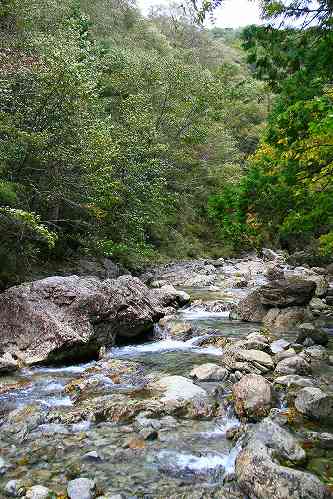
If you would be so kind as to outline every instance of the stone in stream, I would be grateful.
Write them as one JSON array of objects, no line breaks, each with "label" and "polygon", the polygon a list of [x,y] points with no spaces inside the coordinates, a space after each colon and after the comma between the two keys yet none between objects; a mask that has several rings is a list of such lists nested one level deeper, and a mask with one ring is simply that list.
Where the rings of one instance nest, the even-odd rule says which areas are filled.
[{"label": "stone in stream", "polygon": [[86,478],[78,478],[69,482],[67,488],[67,492],[69,499],[92,499],[95,497],[95,493],[96,485],[94,481],[90,479]]},{"label": "stone in stream", "polygon": [[97,451],[90,451],[82,456],[82,460],[86,461],[95,462],[102,462],[103,460],[101,456],[99,455]]},{"label": "stone in stream", "polygon": [[308,319],[312,317],[309,312],[307,308],[303,307],[295,306],[290,307],[282,308],[271,308],[263,318],[263,322],[266,327],[282,331],[287,331]]},{"label": "stone in stream", "polygon": [[305,416],[309,417],[311,419],[319,420],[328,418],[333,416],[333,394],[327,394],[318,388],[312,387],[305,387],[298,392],[295,401],[295,406],[298,411]]},{"label": "stone in stream", "polygon": [[328,360],[328,353],[325,347],[324,347],[320,345],[316,345],[305,348],[301,355],[304,355],[308,360],[310,357],[310,361],[314,359],[315,360],[324,361]]},{"label": "stone in stream", "polygon": [[13,497],[21,497],[25,495],[25,488],[22,481],[20,480],[14,479],[9,481],[8,481],[4,487],[4,491],[6,496]]},{"label": "stone in stream", "polygon": [[329,337],[327,332],[322,329],[317,327],[310,323],[304,323],[298,326],[299,332],[297,336],[297,343],[303,343],[308,337],[316,344],[326,346],[328,342]]},{"label": "stone in stream", "polygon": [[314,386],[314,382],[313,379],[305,377],[300,376],[295,374],[296,375],[289,375],[281,376],[277,378],[275,378],[274,383],[275,386],[285,386],[288,388],[293,388],[297,387],[299,388],[310,387]]},{"label": "stone in stream", "polygon": [[8,352],[28,365],[49,362],[77,361],[97,357],[100,347],[104,345],[112,345],[117,335],[130,338],[146,331],[152,330],[153,324],[166,313],[168,306],[176,306],[183,302],[183,297],[172,287],[150,290],[137,278],[126,276],[102,281],[96,278],[71,276],[69,277],[52,277],[10,288],[0,295],[0,353]]},{"label": "stone in stream", "polygon": [[267,415],[272,406],[272,392],[270,383],[266,379],[259,375],[254,374],[250,374],[242,377],[242,378],[238,383],[234,384],[232,390],[236,413],[241,417],[245,417],[257,419]]},{"label": "stone in stream", "polygon": [[279,463],[289,461],[300,464],[304,461],[306,456],[304,451],[295,438],[286,430],[267,418],[262,423],[255,425],[245,439],[245,445],[236,458],[235,471],[237,482],[250,499],[266,499],[270,498],[289,499],[327,499],[331,496],[329,491],[320,481],[317,477],[309,473],[289,468]]},{"label": "stone in stream", "polygon": [[302,279],[282,279],[280,280],[273,281],[259,288],[258,292],[259,294],[261,304],[270,307],[285,307],[297,305],[307,305],[315,293],[316,285],[314,282]]},{"label": "stone in stream", "polygon": [[208,398],[208,395],[206,391],[198,386],[197,386],[190,380],[184,377],[180,376],[164,376],[158,380],[149,384],[148,388],[153,391],[160,391],[163,395],[160,399],[161,402],[191,401],[194,399],[198,399],[202,400]]},{"label": "stone in stream", "polygon": [[25,498],[29,499],[48,499],[51,493],[50,489],[40,485],[35,485],[27,490]]},{"label": "stone in stream", "polygon": [[208,363],[207,364],[203,364],[199,366],[194,367],[190,373],[190,377],[191,377],[200,381],[223,381],[227,378],[229,374],[228,370],[216,364]]},{"label": "stone in stream", "polygon": [[187,322],[180,322],[176,323],[172,322],[166,325],[166,332],[173,337],[178,340],[178,339],[184,341],[188,339],[192,336],[193,330],[192,324]]},{"label": "stone in stream", "polygon": [[246,298],[241,299],[235,308],[230,317],[234,318],[238,318],[244,321],[251,322],[261,322],[267,313],[267,309],[263,306],[260,300],[260,294],[258,290],[255,290],[245,297]]},{"label": "stone in stream", "polygon": [[278,265],[269,265],[264,275],[268,278],[267,279],[271,281],[276,280],[283,279],[284,277],[284,270]]},{"label": "stone in stream", "polygon": [[281,339],[273,341],[270,345],[271,350],[273,354],[275,354],[285,350],[290,346],[290,341],[284,340],[286,339],[281,338]]},{"label": "stone in stream", "polygon": [[309,363],[299,355],[294,355],[294,356],[286,358],[280,361],[277,365],[275,369],[275,373],[284,375],[293,374],[306,375],[311,374],[311,367]]},{"label": "stone in stream", "polygon": [[8,352],[5,352],[0,358],[0,375],[5,375],[10,374],[18,370],[19,369],[19,365],[18,361],[14,359],[12,355]]},{"label": "stone in stream", "polygon": [[289,349],[281,351],[274,356],[274,361],[277,363],[287,358],[293,357],[298,354],[297,353],[294,348],[289,348]]}]

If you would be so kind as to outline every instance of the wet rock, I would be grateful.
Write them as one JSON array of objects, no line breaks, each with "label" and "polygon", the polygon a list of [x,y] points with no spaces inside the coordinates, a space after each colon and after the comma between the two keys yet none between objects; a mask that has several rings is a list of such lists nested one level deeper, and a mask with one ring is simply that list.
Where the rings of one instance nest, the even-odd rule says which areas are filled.
[{"label": "wet rock", "polygon": [[305,359],[298,355],[294,355],[296,356],[286,358],[278,363],[275,369],[275,374],[285,374],[283,375],[293,374],[306,375],[311,374],[311,367]]},{"label": "wet rock", "polygon": [[235,309],[235,313],[232,314],[232,317],[238,318],[244,321],[251,322],[261,322],[267,313],[267,309],[262,304],[260,300],[260,294],[257,290],[252,292],[247,296],[239,301],[239,302]]},{"label": "wet rock", "polygon": [[25,495],[25,488],[23,485],[22,481],[20,480],[13,479],[13,480],[8,481],[4,487],[4,491],[6,496],[13,497],[21,497]]},{"label": "wet rock", "polygon": [[307,431],[301,435],[305,438],[306,442],[310,442],[322,449],[333,449],[333,434],[331,433],[319,432],[311,431]]},{"label": "wet rock", "polygon": [[273,281],[259,288],[260,302],[264,305],[271,307],[287,307],[297,305],[307,305],[315,293],[316,286],[314,282],[301,279],[282,279],[280,280]]},{"label": "wet rock", "polygon": [[13,358],[13,357],[10,353],[6,352],[5,354],[0,357],[0,375],[6,375],[14,372],[18,370],[19,369],[19,365],[18,361]]},{"label": "wet rock", "polygon": [[278,353],[274,356],[274,360],[277,364],[278,363],[284,359],[292,357],[296,355],[297,353],[294,348],[289,348],[289,349],[282,351]]},{"label": "wet rock", "polygon": [[302,354],[303,355],[307,358],[323,361],[328,360],[328,353],[325,347],[324,347],[320,345],[316,345],[305,348]]},{"label": "wet rock", "polygon": [[328,342],[328,333],[322,329],[321,329],[310,323],[304,323],[299,326],[299,332],[297,338],[297,343],[303,343],[308,337],[316,344],[326,346]]},{"label": "wet rock", "polygon": [[15,355],[27,364],[47,362],[75,361],[98,356],[100,346],[112,344],[116,335],[131,337],[153,328],[153,323],[165,314],[165,307],[174,303],[174,295],[168,291],[150,290],[138,279],[130,276],[122,276],[115,280],[101,281],[95,278],[72,277],[52,277],[30,283],[26,283],[9,289],[0,295],[0,352],[8,352]]},{"label": "wet rock", "polygon": [[0,475],[4,474],[6,471],[8,467],[8,466],[5,460],[0,455]]},{"label": "wet rock", "polygon": [[191,324],[187,322],[182,322],[178,323],[169,323],[166,327],[167,332],[173,337],[175,337],[175,339],[179,339],[184,341],[190,338],[193,332],[193,329]]},{"label": "wet rock", "polygon": [[320,298],[326,295],[328,289],[329,283],[327,278],[323,276],[319,275],[313,275],[308,278],[310,279],[316,283],[316,285],[315,296]]},{"label": "wet rock", "polygon": [[269,265],[264,275],[271,281],[282,279],[284,279],[284,273],[283,269],[279,266],[275,265]]},{"label": "wet rock", "polygon": [[102,458],[98,453],[99,452],[94,451],[90,451],[82,456],[82,460],[90,462],[102,462],[103,459]]},{"label": "wet rock", "polygon": [[163,286],[155,290],[153,294],[157,299],[160,304],[165,307],[172,306],[176,307],[185,305],[190,302],[191,298],[185,291],[178,290],[171,285],[163,285]]},{"label": "wet rock", "polygon": [[40,485],[35,485],[27,490],[26,494],[26,498],[33,499],[48,499],[51,492],[50,489]]},{"label": "wet rock", "polygon": [[61,434],[66,435],[70,433],[66,426],[59,424],[41,424],[37,429],[39,432],[40,430],[42,434]]},{"label": "wet rock", "polygon": [[246,336],[246,341],[253,341],[261,343],[269,343],[269,341],[267,337],[260,333],[262,332],[259,331],[253,331]]},{"label": "wet rock", "polygon": [[328,275],[328,270],[326,268],[322,267],[313,267],[312,266],[311,271],[319,275],[324,275],[324,276]]},{"label": "wet rock", "polygon": [[159,435],[157,431],[155,429],[151,428],[145,428],[140,431],[140,437],[147,441],[152,441],[157,440]]},{"label": "wet rock", "polygon": [[227,378],[229,374],[228,370],[216,364],[208,363],[207,364],[203,364],[199,366],[194,367],[190,373],[190,377],[191,377],[200,381],[223,381]]},{"label": "wet rock", "polygon": [[294,307],[287,307],[283,309],[279,308],[273,308],[269,310],[262,320],[265,326],[276,330],[285,331],[290,329],[296,326],[302,322],[311,318],[307,309],[303,307],[296,306]]},{"label": "wet rock", "polygon": [[264,352],[259,350],[253,350],[249,349],[251,350],[244,350],[240,352],[239,351],[238,360],[249,362],[251,363],[255,363],[255,365],[259,364],[269,369],[269,370],[274,368],[274,363],[271,356]]},{"label": "wet rock", "polygon": [[290,433],[271,421],[265,420],[262,424],[256,425],[246,444],[237,457],[235,469],[237,480],[243,491],[252,499],[266,499],[275,497],[281,499],[324,499],[329,497],[329,492],[316,476],[284,466],[280,462],[291,461],[300,464],[305,458],[305,452]]},{"label": "wet rock", "polygon": [[207,301],[199,300],[195,300],[187,310],[188,311],[193,312],[200,311],[204,311],[202,310],[212,313],[217,313],[224,312],[232,310],[233,306],[233,304],[232,303],[221,300]]},{"label": "wet rock", "polygon": [[291,342],[284,339],[278,339],[280,340],[276,340],[271,343],[270,346],[272,353],[275,354],[279,352],[281,352],[289,348]]},{"label": "wet rock", "polygon": [[304,377],[297,375],[284,375],[286,376],[281,376],[275,379],[274,381],[274,385],[276,386],[280,385],[281,386],[285,386],[288,388],[293,388],[297,387],[300,388],[307,387],[311,387],[315,385],[314,381],[310,378]]},{"label": "wet rock", "polygon": [[206,391],[201,388],[197,386],[190,380],[181,376],[166,376],[161,378],[157,381],[149,384],[148,388],[153,391],[159,391],[163,393],[163,395],[160,400],[161,402],[186,401],[191,401],[194,399],[206,399],[208,396]]},{"label": "wet rock", "polygon": [[318,311],[323,311],[329,308],[329,307],[322,299],[315,297],[314,299],[313,297],[309,304],[311,311],[317,310]]},{"label": "wet rock", "polygon": [[157,430],[161,429],[162,425],[161,421],[157,419],[148,418],[144,412],[143,414],[139,414],[135,419],[134,425],[137,430],[140,431],[143,429],[149,428],[152,429]]},{"label": "wet rock", "polygon": [[244,416],[256,419],[267,415],[272,405],[272,392],[270,383],[264,377],[254,374],[250,374],[243,377],[239,382],[234,385],[232,390],[235,406],[236,413],[242,417]]},{"label": "wet rock", "polygon": [[298,411],[302,414],[312,419],[318,420],[326,418],[333,415],[333,395],[327,394],[320,389],[313,387],[305,387],[298,392],[295,401],[295,406]]},{"label": "wet rock", "polygon": [[96,486],[94,481],[87,478],[78,478],[69,482],[67,488],[67,492],[69,499],[93,499],[95,496],[95,490]]}]

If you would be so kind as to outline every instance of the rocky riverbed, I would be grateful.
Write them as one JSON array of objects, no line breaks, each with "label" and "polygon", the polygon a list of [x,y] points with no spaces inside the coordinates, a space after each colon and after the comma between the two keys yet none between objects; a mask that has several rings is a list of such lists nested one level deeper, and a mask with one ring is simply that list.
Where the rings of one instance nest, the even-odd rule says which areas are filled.
[{"label": "rocky riverbed", "polygon": [[320,499],[333,497],[333,277],[329,269],[289,266],[282,253],[264,250],[262,258],[250,254],[243,259],[185,262],[152,269],[139,279],[128,276],[107,280],[85,277],[49,278],[13,288],[0,295],[0,497],[99,499],[141,498]]}]

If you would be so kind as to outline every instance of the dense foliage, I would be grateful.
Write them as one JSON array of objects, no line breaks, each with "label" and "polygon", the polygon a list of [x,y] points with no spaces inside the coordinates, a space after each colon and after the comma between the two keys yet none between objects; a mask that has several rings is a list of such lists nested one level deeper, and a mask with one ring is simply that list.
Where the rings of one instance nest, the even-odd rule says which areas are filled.
[{"label": "dense foliage", "polygon": [[[256,247],[264,243],[281,246],[290,250],[310,246],[323,256],[333,257],[333,90],[332,84],[333,68],[333,34],[330,2],[319,2],[318,9],[310,12],[310,2],[300,2],[292,7],[284,2],[264,2],[273,19],[285,12],[288,19],[297,18],[296,27],[278,29],[272,26],[247,28],[243,34],[244,46],[248,53],[248,59],[257,77],[268,83],[277,96],[261,144],[249,163],[246,175],[236,182],[228,183],[220,193],[209,200],[209,210],[220,229],[222,239],[234,242],[234,247]],[[309,26],[308,20],[310,13],[316,20],[316,24]],[[299,27],[297,23],[301,17],[303,25]]]},{"label": "dense foliage", "polygon": [[149,19],[143,19],[133,4],[126,0],[101,0],[94,2],[83,0],[6,0],[1,2],[0,17],[0,226],[1,281],[3,286],[26,277],[31,267],[71,258],[76,255],[111,256],[130,266],[139,265],[153,258],[181,258],[223,251],[216,235],[216,228],[207,215],[207,198],[221,190],[226,180],[238,178],[244,166],[247,155],[255,151],[264,122],[269,98],[265,84],[258,82],[251,76],[236,37],[225,31],[209,32],[193,24],[180,7],[154,9]]}]

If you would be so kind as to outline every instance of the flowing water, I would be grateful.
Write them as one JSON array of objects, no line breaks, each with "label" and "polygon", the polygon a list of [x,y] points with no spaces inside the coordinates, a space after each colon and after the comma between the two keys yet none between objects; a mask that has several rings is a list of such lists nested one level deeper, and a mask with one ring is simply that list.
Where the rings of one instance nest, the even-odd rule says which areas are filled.
[{"label": "flowing water", "polygon": [[[222,417],[203,420],[165,417],[154,421],[159,433],[158,439],[135,444],[135,430],[132,425],[102,421],[93,423],[87,420],[69,424],[57,423],[35,425],[32,431],[19,424],[18,435],[4,438],[0,442],[2,454],[6,462],[5,473],[0,471],[0,486],[14,478],[22,479],[29,484],[44,484],[60,495],[65,493],[67,480],[78,476],[92,478],[97,481],[101,493],[115,494],[122,492],[127,497],[203,497],[221,497],[225,477],[233,473],[235,461],[239,448],[226,439],[226,433],[229,428],[239,425],[239,420],[229,408]],[[208,362],[217,363],[224,350],[212,346],[200,347],[200,343],[205,336],[204,330],[218,330],[218,334],[225,337],[244,338],[255,325],[229,320],[228,312],[210,313],[198,307],[179,310],[178,319],[191,322],[199,334],[187,341],[178,341],[156,330],[156,338],[142,344],[117,346],[108,351],[108,358],[139,363],[144,377],[156,372],[188,377],[190,371],[195,365]],[[89,368],[94,368],[96,362],[73,366],[25,369],[4,381],[19,384],[19,388],[0,395],[1,413],[33,404],[41,406],[45,411],[52,410],[66,411],[73,407],[73,398],[64,390],[65,386]],[[102,394],[127,393],[139,388],[135,380],[123,384],[115,383],[99,371],[93,375]],[[190,290],[195,299],[215,299],[222,296],[215,288]],[[96,451],[98,456],[84,457],[90,451]],[[222,395],[227,399],[230,393],[227,389]],[[129,439],[134,441],[134,445],[126,445]]]}]

